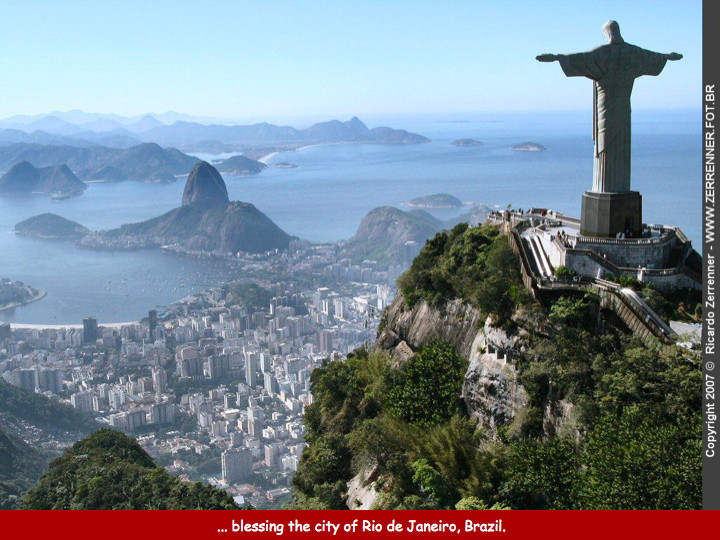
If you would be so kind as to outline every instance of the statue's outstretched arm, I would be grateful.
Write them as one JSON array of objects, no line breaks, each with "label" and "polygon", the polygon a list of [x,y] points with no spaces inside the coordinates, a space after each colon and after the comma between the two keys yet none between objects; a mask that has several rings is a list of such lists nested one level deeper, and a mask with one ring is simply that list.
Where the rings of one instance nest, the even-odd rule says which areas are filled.
[{"label": "statue's outstretched arm", "polygon": [[683,58],[683,55],[675,52],[672,52],[666,55],[665,55],[668,60],[673,61],[679,60]]},{"label": "statue's outstretched arm", "polygon": [[541,62],[552,62],[560,60],[560,58],[564,55],[554,54],[543,54],[536,56],[536,60],[540,61]]}]

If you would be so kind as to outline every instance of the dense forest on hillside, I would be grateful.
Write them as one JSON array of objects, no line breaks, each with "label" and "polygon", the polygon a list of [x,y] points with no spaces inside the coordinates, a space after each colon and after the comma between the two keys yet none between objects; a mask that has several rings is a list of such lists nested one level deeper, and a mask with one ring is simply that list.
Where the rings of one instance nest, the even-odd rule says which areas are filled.
[{"label": "dense forest on hillside", "polygon": [[135,440],[119,432],[105,428],[78,442],[50,464],[49,471],[42,476],[37,484],[26,493],[23,500],[23,509],[238,509],[231,497],[220,489],[198,483],[187,483],[168,474],[162,467],[158,467]]}]

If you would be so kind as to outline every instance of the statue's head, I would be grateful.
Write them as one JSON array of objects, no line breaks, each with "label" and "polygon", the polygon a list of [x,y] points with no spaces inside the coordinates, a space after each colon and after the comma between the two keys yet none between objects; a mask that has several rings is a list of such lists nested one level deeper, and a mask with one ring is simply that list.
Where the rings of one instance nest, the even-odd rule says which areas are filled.
[{"label": "statue's head", "polygon": [[615,20],[610,20],[603,25],[602,29],[609,43],[625,43],[620,33],[619,25]]}]

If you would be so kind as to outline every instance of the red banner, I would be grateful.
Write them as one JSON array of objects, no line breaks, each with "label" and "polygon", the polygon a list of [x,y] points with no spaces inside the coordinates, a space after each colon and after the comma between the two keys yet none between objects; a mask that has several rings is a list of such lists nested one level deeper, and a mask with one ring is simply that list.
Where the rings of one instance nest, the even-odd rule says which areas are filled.
[{"label": "red banner", "polygon": [[6,511],[1,513],[4,538],[47,538],[55,540],[100,537],[104,540],[127,539],[136,536],[155,539],[159,538],[236,540],[284,537],[326,539],[359,535],[364,538],[428,538],[458,535],[465,537],[496,537],[505,539],[568,538],[669,538],[716,537],[720,512],[712,511],[501,511],[365,511],[361,512],[321,511],[62,511]]}]

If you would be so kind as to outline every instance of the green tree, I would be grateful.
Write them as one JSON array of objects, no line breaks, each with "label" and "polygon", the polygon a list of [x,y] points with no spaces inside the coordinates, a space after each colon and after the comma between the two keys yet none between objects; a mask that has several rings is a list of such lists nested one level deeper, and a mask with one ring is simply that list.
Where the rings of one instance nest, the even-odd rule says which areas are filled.
[{"label": "green tree", "polygon": [[413,481],[419,488],[421,493],[439,506],[446,507],[456,498],[456,494],[448,484],[445,478],[434,468],[430,464],[427,459],[422,458],[412,463],[413,475]]},{"label": "green tree", "polygon": [[414,424],[429,426],[439,424],[451,418],[458,409],[460,392],[467,367],[467,362],[459,356],[451,345],[445,342],[437,341],[425,346],[416,356],[408,360],[399,370],[391,372],[387,382],[384,398],[384,403],[389,411],[406,421]]},{"label": "green tree", "polygon": [[591,509],[699,509],[702,505],[702,481],[701,416],[699,411],[688,417],[669,420],[657,414],[657,407],[652,408],[633,406],[622,410],[620,414],[608,414],[589,432],[585,458],[587,470],[583,495],[585,506]]},{"label": "green tree", "polygon": [[580,454],[573,443],[556,437],[546,442],[538,440],[527,440],[512,444],[505,469],[506,479],[500,490],[504,501],[516,509],[576,509],[581,507],[580,493],[582,483]]},{"label": "green tree", "polygon": [[171,476],[161,468],[157,467],[150,457],[135,440],[111,429],[103,428],[79,442],[50,464],[50,468],[24,496],[23,508],[30,509],[238,509],[231,497],[221,490],[198,483],[187,483]]}]

